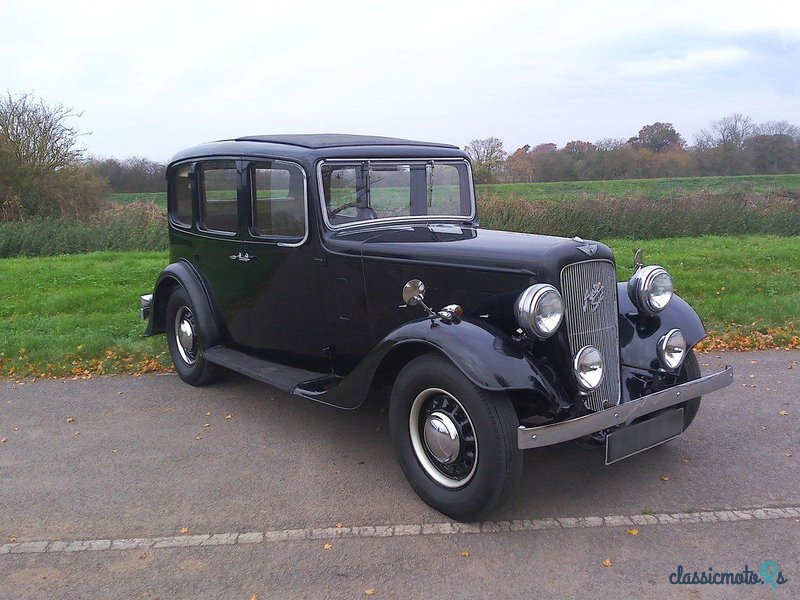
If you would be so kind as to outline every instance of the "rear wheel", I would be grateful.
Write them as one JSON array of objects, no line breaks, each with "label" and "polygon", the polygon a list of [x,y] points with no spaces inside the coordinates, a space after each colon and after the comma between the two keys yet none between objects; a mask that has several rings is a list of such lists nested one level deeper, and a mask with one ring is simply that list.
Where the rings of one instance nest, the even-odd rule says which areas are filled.
[{"label": "rear wheel", "polygon": [[177,373],[186,382],[192,385],[199,386],[205,385],[216,379],[219,373],[219,367],[210,363],[204,358],[202,353],[204,349],[194,309],[188,296],[182,287],[178,287],[173,292],[168,300],[165,326],[169,350]]},{"label": "rear wheel", "polygon": [[433,508],[459,521],[479,520],[500,506],[514,489],[522,472],[522,452],[516,446],[516,432],[519,422],[510,400],[505,394],[487,392],[474,385],[450,362],[437,354],[429,353],[414,359],[405,366],[398,376],[391,395],[389,414],[391,435],[395,452],[408,481],[423,500]]}]

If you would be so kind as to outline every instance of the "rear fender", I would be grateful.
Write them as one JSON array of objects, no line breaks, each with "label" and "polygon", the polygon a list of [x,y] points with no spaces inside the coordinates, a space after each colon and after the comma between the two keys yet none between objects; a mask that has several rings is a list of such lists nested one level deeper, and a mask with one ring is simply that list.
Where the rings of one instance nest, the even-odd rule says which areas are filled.
[{"label": "rear fender", "polygon": [[191,301],[196,315],[196,322],[204,347],[211,347],[221,343],[223,327],[222,323],[213,307],[213,302],[201,274],[188,262],[184,260],[179,260],[167,266],[160,274],[154,288],[150,318],[144,335],[149,336],[165,332],[166,309],[169,298],[173,291],[180,286],[185,290]]}]

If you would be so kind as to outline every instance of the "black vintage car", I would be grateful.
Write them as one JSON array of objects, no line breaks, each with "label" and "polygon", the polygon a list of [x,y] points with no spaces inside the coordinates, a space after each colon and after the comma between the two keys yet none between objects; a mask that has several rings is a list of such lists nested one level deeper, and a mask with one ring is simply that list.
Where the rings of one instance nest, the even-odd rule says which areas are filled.
[{"label": "black vintage car", "polygon": [[671,277],[662,267],[639,265],[629,282],[619,283],[611,249],[598,242],[480,229],[469,157],[454,146],[389,138],[341,135],[279,135],[246,137],[201,145],[178,153],[167,167],[170,264],[159,276],[152,295],[141,296],[142,317],[148,321],[146,335],[165,332],[178,376],[194,386],[210,383],[222,368],[238,371],[296,396],[347,409],[356,409],[368,399],[387,400],[393,448],[411,485],[427,504],[458,520],[477,520],[496,508],[512,491],[521,473],[523,450],[574,440],[605,448],[607,464],[679,436],[696,417],[701,395],[731,384],[732,369],[702,377],[692,347],[706,335],[699,317],[686,302],[674,295]]}]

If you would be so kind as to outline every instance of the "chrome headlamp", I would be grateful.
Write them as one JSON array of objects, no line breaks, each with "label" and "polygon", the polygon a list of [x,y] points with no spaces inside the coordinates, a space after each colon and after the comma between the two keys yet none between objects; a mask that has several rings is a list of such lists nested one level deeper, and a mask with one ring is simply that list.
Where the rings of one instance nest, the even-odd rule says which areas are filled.
[{"label": "chrome headlamp", "polygon": [[664,367],[670,370],[676,370],[682,363],[686,354],[686,343],[682,332],[678,329],[672,329],[662,336],[658,343],[657,350],[660,361]]},{"label": "chrome headlamp", "polygon": [[673,284],[671,276],[663,267],[654,265],[640,268],[628,282],[628,293],[631,300],[641,312],[654,315],[662,311],[669,303],[673,295]]},{"label": "chrome headlamp", "polygon": [[573,369],[578,384],[581,389],[588,392],[595,389],[600,386],[603,378],[603,372],[604,362],[601,354],[596,347],[589,345],[580,349],[573,359]]},{"label": "chrome headlamp", "polygon": [[534,284],[521,293],[514,306],[514,314],[521,328],[529,335],[544,339],[553,335],[561,324],[564,314],[564,301],[558,290],[550,284]]}]

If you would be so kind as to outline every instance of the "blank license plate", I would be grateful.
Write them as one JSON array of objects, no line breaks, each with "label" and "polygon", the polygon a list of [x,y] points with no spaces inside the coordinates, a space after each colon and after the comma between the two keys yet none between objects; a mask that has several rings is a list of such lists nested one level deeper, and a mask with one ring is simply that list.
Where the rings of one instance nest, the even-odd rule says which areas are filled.
[{"label": "blank license plate", "polygon": [[670,440],[681,434],[683,430],[683,408],[669,410],[649,420],[626,427],[613,432],[606,437],[606,465],[613,463],[653,447]]}]

